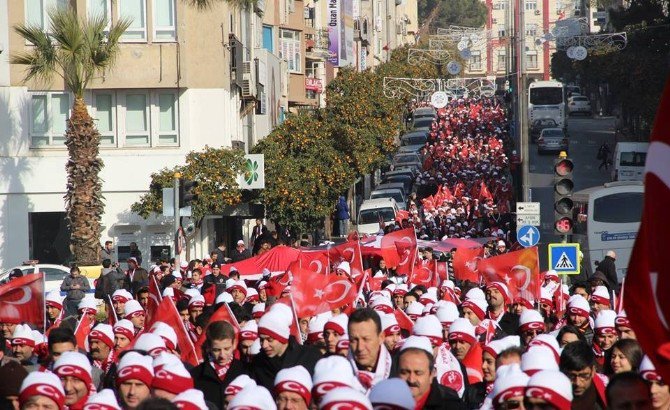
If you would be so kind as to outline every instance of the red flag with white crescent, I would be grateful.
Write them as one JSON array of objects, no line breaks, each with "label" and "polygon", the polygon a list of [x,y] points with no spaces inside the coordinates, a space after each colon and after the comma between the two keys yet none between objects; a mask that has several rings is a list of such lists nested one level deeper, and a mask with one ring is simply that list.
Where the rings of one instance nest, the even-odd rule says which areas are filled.
[{"label": "red flag with white crescent", "polygon": [[238,322],[227,303],[222,303],[220,307],[213,313],[207,325],[194,345],[196,354],[199,361],[203,361],[202,352],[202,347],[206,339],[206,335],[207,327],[212,323],[218,321],[225,321],[233,326],[235,333],[235,341],[237,342],[240,331],[240,327]]},{"label": "red flag with white crescent", "polygon": [[[381,240],[381,254],[388,267],[396,269],[397,273],[404,272],[401,274],[409,274],[414,263],[417,243],[415,231],[412,227],[392,232],[383,236]],[[412,254],[412,248],[414,251]]]},{"label": "red flag with white crescent", "polygon": [[398,323],[399,327],[404,330],[409,334],[412,334],[414,324],[411,319],[403,310],[399,309],[394,309],[394,315]]},{"label": "red flag with white crescent", "polygon": [[626,290],[627,296],[623,302],[625,310],[644,352],[647,354],[666,383],[670,380],[670,300],[667,296],[670,292],[670,267],[667,262],[667,245],[664,240],[670,227],[670,167],[670,88],[670,77],[669,77],[657,112],[647,156],[644,180],[644,203],[641,222],[627,271]]},{"label": "red flag with white crescent", "polygon": [[45,316],[44,293],[44,274],[40,272],[35,274],[30,274],[14,279],[7,283],[0,286],[0,322],[13,323],[29,323],[34,325],[38,328],[43,328]]},{"label": "red flag with white crescent", "polygon": [[149,297],[147,303],[146,310],[146,314],[147,322],[152,322],[156,311],[159,305],[162,300],[162,296],[160,292],[160,289],[157,283],[155,275],[150,275],[149,282]]},{"label": "red flag with white crescent", "polygon": [[194,366],[198,365],[199,361],[199,356],[191,339],[183,321],[178,312],[172,298],[166,297],[161,300],[155,312],[153,320],[145,325],[145,329],[150,329],[154,322],[158,320],[167,324],[174,329],[177,336],[177,346],[180,348],[181,360]]},{"label": "red flag with white crescent", "polygon": [[75,336],[77,343],[77,347],[83,351],[87,351],[87,345],[86,341],[88,336],[91,332],[95,324],[94,320],[91,319],[88,314],[83,314],[76,327],[75,332]]},{"label": "red flag with white crescent", "polygon": [[480,276],[478,270],[479,263],[483,258],[483,248],[470,249],[462,248],[458,248],[454,254],[453,263],[454,277],[459,280],[463,281],[468,280],[475,283],[479,283]]},{"label": "red flag with white crescent", "polygon": [[364,270],[360,245],[360,241],[348,241],[335,246],[331,246],[328,250],[328,255],[330,259],[331,265],[336,266],[342,262],[348,262],[351,270],[351,276],[356,279],[362,275]]},{"label": "red flag with white crescent", "polygon": [[299,266],[303,268],[315,272],[313,273],[325,274],[323,275],[330,273],[329,262],[329,258],[328,254],[326,250],[302,250],[298,258]]},{"label": "red flag with white crescent", "polygon": [[311,271],[300,268],[292,268],[293,280],[291,287],[291,294],[298,317],[309,317],[337,308],[349,305],[355,302],[358,291],[356,284],[349,278],[345,276],[335,275],[325,275],[315,274]]},{"label": "red flag with white crescent", "polygon": [[493,282],[502,282],[506,284],[511,294],[512,299],[519,297],[523,297],[528,300],[539,300],[541,283],[540,279],[539,264],[539,260],[537,247],[530,247],[525,249],[508,253],[480,260],[478,264],[478,271],[481,275],[487,284]]}]

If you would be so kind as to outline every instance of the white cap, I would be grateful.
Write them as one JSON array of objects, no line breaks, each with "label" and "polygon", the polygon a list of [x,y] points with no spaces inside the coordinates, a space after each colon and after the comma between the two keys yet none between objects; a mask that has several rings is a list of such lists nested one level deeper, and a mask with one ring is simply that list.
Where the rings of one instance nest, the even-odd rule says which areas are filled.
[{"label": "white cap", "polygon": [[504,403],[508,398],[513,397],[523,396],[530,377],[522,372],[518,364],[514,363],[515,364],[503,365],[496,369],[496,376],[492,392],[491,394],[494,405]]},{"label": "white cap", "polygon": [[450,325],[449,330],[449,340],[460,340],[471,344],[471,345],[477,342],[475,332],[475,328],[468,319],[462,318],[458,318]]},{"label": "white cap", "polygon": [[207,409],[208,407],[205,401],[203,392],[200,390],[191,388],[180,393],[172,399],[172,403],[176,405],[178,409],[187,410],[203,409]]},{"label": "white cap", "polygon": [[423,336],[427,337],[434,346],[442,344],[443,340],[443,327],[436,315],[427,315],[417,319],[412,331],[412,335]]},{"label": "white cap", "polygon": [[344,387],[351,387],[356,386],[358,382],[355,378],[351,365],[347,359],[338,355],[321,358],[315,365],[313,376],[313,387],[314,398],[318,401],[329,391],[335,388]]},{"label": "white cap", "polygon": [[558,410],[569,410],[573,399],[572,386],[570,379],[561,372],[553,370],[544,370],[532,375],[529,380],[525,392],[525,397],[540,398],[552,405]]},{"label": "white cap", "polygon": [[232,303],[233,301],[233,299],[229,292],[223,292],[222,293],[218,295],[215,301],[215,304],[224,303]]},{"label": "white cap", "polygon": [[332,330],[340,336],[344,335],[348,333],[348,319],[349,319],[347,315],[342,313],[332,317],[326,322],[324,326],[324,330]]},{"label": "white cap", "polygon": [[252,409],[267,410],[276,410],[276,404],[270,392],[264,387],[256,385],[248,385],[235,395],[235,396],[228,406],[229,410],[243,409],[246,410]]},{"label": "white cap", "polygon": [[277,374],[274,381],[274,391],[276,396],[283,392],[291,392],[299,394],[305,401],[305,405],[309,405],[311,401],[311,392],[313,385],[311,376],[307,370],[302,366],[298,365],[293,367],[282,369]]},{"label": "white cap", "polygon": [[381,381],[372,387],[369,396],[371,403],[375,409],[390,408],[396,409],[411,410],[415,409],[415,402],[413,398],[412,393],[405,381],[399,378],[390,378]]},{"label": "white cap", "polygon": [[519,318],[519,332],[524,332],[530,330],[539,330],[544,331],[545,328],[544,319],[539,311],[532,309],[525,309],[521,314]]},{"label": "white cap", "polygon": [[600,310],[598,314],[595,319],[594,330],[596,334],[612,334],[616,335],[617,333],[615,323],[617,317],[617,313],[612,310]]},{"label": "white cap", "polygon": [[228,396],[229,395],[234,395],[240,392],[244,388],[249,385],[256,385],[256,382],[247,375],[238,376],[225,388],[224,395]]},{"label": "white cap", "polygon": [[107,388],[89,396],[83,408],[85,410],[121,410],[121,408],[118,404],[116,397],[113,390]]},{"label": "white cap", "polygon": [[177,336],[175,330],[165,322],[157,321],[151,327],[150,332],[155,334],[161,337],[165,343],[165,347],[171,350],[175,350],[178,342]]},{"label": "white cap", "polygon": [[324,395],[320,403],[320,408],[325,410],[346,409],[355,409],[359,410],[363,409],[372,410],[373,408],[369,399],[361,392],[348,387],[339,387],[331,390]]},{"label": "white cap", "polygon": [[443,302],[437,310],[436,315],[442,325],[450,325],[455,320],[459,317],[459,313],[458,308],[455,303],[447,301],[441,301]]},{"label": "white cap", "polygon": [[405,339],[400,350],[401,352],[408,349],[412,348],[419,349],[423,350],[427,352],[432,356],[433,354],[433,348],[431,342],[429,338],[424,336],[418,336],[414,335]]},{"label": "white cap", "polygon": [[542,370],[547,370],[558,371],[559,369],[558,363],[554,360],[547,360],[547,358],[554,358],[554,352],[550,347],[541,345],[536,345],[531,347],[522,355],[520,369],[530,376]]}]

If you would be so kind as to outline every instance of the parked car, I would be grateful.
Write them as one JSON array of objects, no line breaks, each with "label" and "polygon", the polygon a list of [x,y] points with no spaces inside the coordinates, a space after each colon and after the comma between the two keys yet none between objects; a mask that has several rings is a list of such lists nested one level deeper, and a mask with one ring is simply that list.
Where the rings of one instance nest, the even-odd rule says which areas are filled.
[{"label": "parked car", "polygon": [[369,200],[370,199],[389,198],[393,198],[396,202],[399,209],[406,209],[406,201],[404,193],[402,189],[392,188],[390,189],[377,189],[371,192]]},{"label": "parked car", "polygon": [[396,154],[393,158],[393,162],[392,160],[393,165],[399,165],[405,163],[418,162],[422,162],[421,157],[417,154],[402,153],[400,154]]},{"label": "parked car", "polygon": [[578,95],[572,97],[568,99],[568,111],[570,115],[579,113],[583,113],[589,116],[593,115],[592,114],[592,110],[590,102],[588,98],[584,96]]},{"label": "parked car", "polygon": [[415,179],[407,175],[395,175],[393,176],[387,176],[383,177],[380,185],[375,189],[382,189],[381,186],[386,186],[392,184],[400,184],[404,194],[407,195],[412,191],[413,184]]},{"label": "parked car", "polygon": [[399,147],[397,153],[400,154],[408,153],[413,154],[421,155],[420,153],[421,149],[426,145],[423,144],[418,144],[414,145],[406,145]]},{"label": "parked car", "polygon": [[412,112],[412,116],[414,120],[418,119],[419,118],[429,117],[434,119],[437,118],[437,111],[432,107],[420,107],[416,109]]},{"label": "parked car", "polygon": [[[16,266],[0,274],[0,283],[3,283],[7,281],[10,273],[15,269],[20,269],[24,275],[42,272],[45,274],[45,292],[57,289],[59,290],[64,277],[70,274],[70,267],[54,264],[30,264],[28,265]],[[93,294],[95,289],[95,278],[87,277],[91,289],[89,293]]]},{"label": "parked car", "polygon": [[412,125],[413,130],[417,131],[422,130],[426,130],[426,131],[430,130],[432,125],[434,121],[434,117],[423,117],[419,118],[415,118]]},{"label": "parked car", "polygon": [[415,145],[420,144],[422,145],[426,143],[428,136],[428,131],[414,131],[405,134],[400,137],[401,144],[402,146],[407,145]]},{"label": "parked car", "polygon": [[539,137],[542,130],[546,128],[558,128],[558,124],[552,119],[544,118],[546,119],[540,119],[533,121],[530,132],[531,140],[532,142],[536,142],[537,138]]},{"label": "parked car", "polygon": [[537,140],[537,144],[538,154],[540,154],[565,151],[567,154],[569,150],[569,142],[562,128],[547,128],[541,131],[540,137]]},{"label": "parked car", "polygon": [[357,231],[361,234],[376,234],[380,229],[380,220],[383,221],[384,225],[393,224],[398,211],[398,206],[393,198],[380,198],[376,199],[364,200],[360,208],[357,220]]}]

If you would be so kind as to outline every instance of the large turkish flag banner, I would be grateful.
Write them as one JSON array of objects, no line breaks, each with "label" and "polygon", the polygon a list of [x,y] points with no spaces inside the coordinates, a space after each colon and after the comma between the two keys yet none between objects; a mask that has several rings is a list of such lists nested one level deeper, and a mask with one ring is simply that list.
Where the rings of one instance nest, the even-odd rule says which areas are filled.
[{"label": "large turkish flag banner", "polygon": [[0,322],[17,323],[29,323],[35,325],[38,329],[44,327],[45,312],[44,297],[44,273],[38,273],[36,274],[29,274],[11,281],[5,284],[0,286]]},{"label": "large turkish flag banner", "polygon": [[624,300],[624,308],[643,350],[647,354],[666,383],[670,380],[670,297],[670,266],[667,262],[668,247],[664,239],[670,227],[670,167],[670,78],[666,83],[661,102],[657,112],[646,161],[646,167],[644,179],[645,193],[643,213],[640,227],[630,260],[626,277],[626,296]]},{"label": "large turkish flag banner", "polygon": [[297,315],[301,318],[308,317],[334,309],[349,305],[355,302],[358,292],[358,288],[354,282],[346,276],[317,274],[305,269],[299,268],[292,268],[293,280],[291,284],[291,293]]},{"label": "large turkish flag banner", "polygon": [[539,260],[537,247],[531,247],[522,250],[511,252],[496,256],[480,260],[478,264],[478,272],[487,284],[493,282],[502,282],[506,284],[511,294],[512,298],[523,297],[529,300],[539,300],[541,283],[540,279]]}]

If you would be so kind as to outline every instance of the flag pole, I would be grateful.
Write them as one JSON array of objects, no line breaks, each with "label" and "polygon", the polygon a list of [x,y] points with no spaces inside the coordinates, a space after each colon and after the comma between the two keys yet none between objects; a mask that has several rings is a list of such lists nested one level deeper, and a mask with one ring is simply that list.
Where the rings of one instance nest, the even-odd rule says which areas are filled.
[{"label": "flag pole", "polygon": [[114,323],[118,322],[118,317],[113,305],[113,302],[111,297],[108,293],[107,297],[109,301],[111,310],[114,317]]},{"label": "flag pole", "polygon": [[[46,329],[47,324],[46,313],[47,312],[46,307],[46,285],[45,276],[43,272],[42,275],[42,279],[43,309],[42,315],[43,325],[43,334],[46,334]],[[64,306],[63,309],[61,310],[64,310]]]}]

